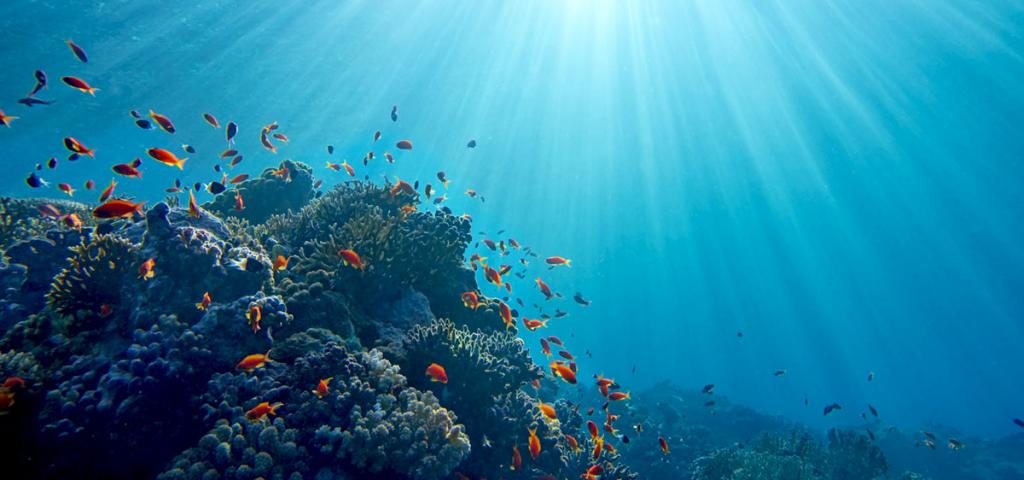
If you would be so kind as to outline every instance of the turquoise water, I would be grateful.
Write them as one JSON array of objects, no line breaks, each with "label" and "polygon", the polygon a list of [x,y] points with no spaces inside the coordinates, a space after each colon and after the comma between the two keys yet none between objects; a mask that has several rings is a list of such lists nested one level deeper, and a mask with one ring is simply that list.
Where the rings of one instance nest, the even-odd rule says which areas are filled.
[{"label": "turquoise water", "polygon": [[[1023,163],[1024,88],[1024,7],[1015,1],[724,1],[235,2],[69,1],[10,1],[0,7],[4,68],[0,70],[0,109],[22,118],[0,131],[3,195],[59,197],[61,192],[32,190],[23,181],[35,164],[57,155],[60,167],[39,172],[49,182],[108,184],[111,163],[129,162],[154,146],[180,151],[181,142],[196,148],[183,172],[152,165],[141,180],[119,180],[119,191],[156,203],[175,177],[187,184],[215,179],[215,153],[224,149],[223,133],[200,121],[202,111],[239,124],[245,171],[254,172],[288,158],[307,162],[328,187],[344,178],[322,166],[345,158],[371,179],[432,180],[439,169],[451,179],[449,208],[474,216],[474,233],[502,230],[534,250],[572,258],[572,268],[541,272],[554,289],[568,296],[579,291],[595,303],[552,322],[550,331],[593,353],[581,367],[583,377],[603,372],[639,391],[665,378],[691,389],[711,383],[732,401],[820,428],[858,423],[867,403],[880,406],[888,423],[911,429],[936,422],[973,435],[996,436],[1020,431],[1010,420],[1023,416],[1024,334]],[[389,144],[400,137],[414,140],[413,152],[396,152],[397,164],[360,162],[378,128]],[[159,111],[176,121],[175,136],[135,128],[130,109]],[[276,120],[292,140],[275,155],[260,148],[255,130]],[[33,86],[32,70],[46,70],[52,85],[37,96],[57,103],[28,109],[14,102]],[[97,158],[67,162],[60,139],[69,134],[98,149]],[[59,75],[78,75],[101,89],[94,98],[60,85]],[[62,43],[68,37],[87,48],[91,61],[81,65]],[[531,284],[516,284],[527,304],[541,299]],[[840,415],[821,416],[822,407],[836,401],[845,407]],[[521,332],[534,351],[540,334]],[[485,201],[461,194],[472,187]],[[94,200],[83,188],[74,199]],[[399,122],[387,117],[397,104]]]}]

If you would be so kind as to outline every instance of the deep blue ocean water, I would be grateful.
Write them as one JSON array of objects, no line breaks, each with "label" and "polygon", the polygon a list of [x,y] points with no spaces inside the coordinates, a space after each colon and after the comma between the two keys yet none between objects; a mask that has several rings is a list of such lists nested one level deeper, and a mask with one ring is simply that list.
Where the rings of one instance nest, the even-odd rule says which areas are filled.
[{"label": "deep blue ocean water", "polygon": [[[429,181],[442,169],[452,181],[449,208],[475,217],[473,232],[505,230],[524,245],[573,259],[572,267],[545,273],[550,286],[568,296],[581,291],[594,305],[552,322],[550,331],[593,353],[581,367],[584,378],[603,371],[639,391],[665,379],[696,389],[709,382],[733,401],[821,428],[855,423],[868,402],[884,410],[887,422],[911,429],[937,422],[973,435],[996,436],[1016,432],[1012,418],[1024,416],[1024,247],[1024,134],[1024,5],[1013,1],[664,1],[284,2],[11,1],[0,4],[0,109],[22,118],[0,131],[0,193],[12,196],[61,196],[57,190],[34,191],[23,183],[35,164],[57,155],[61,166],[40,173],[49,182],[110,181],[109,165],[144,156],[147,147],[195,146],[184,172],[151,167],[140,181],[119,180],[119,191],[156,203],[175,177],[187,184],[214,179],[214,155],[224,148],[223,132],[201,122],[202,111],[241,125],[246,168],[254,172],[290,157],[311,164],[329,187],[343,178],[322,168],[327,159],[358,164],[378,128],[387,140],[411,138],[416,150],[398,154],[398,164],[373,163],[359,175]],[[176,121],[175,137],[134,127],[130,109],[160,111]],[[292,140],[277,156],[259,148],[256,128],[278,120]],[[15,103],[33,85],[32,70],[47,71],[52,85],[37,96],[57,103],[29,109]],[[68,163],[60,139],[69,134],[98,149],[97,158]],[[59,75],[78,75],[101,89],[93,98],[59,84]],[[79,64],[62,43],[69,37],[89,50],[90,63]],[[822,417],[821,408],[836,401],[850,408]],[[461,194],[468,187],[480,192],[485,202]],[[541,300],[524,282],[525,300]],[[523,332],[534,349],[538,334]],[[387,118],[397,104],[400,121]]]}]

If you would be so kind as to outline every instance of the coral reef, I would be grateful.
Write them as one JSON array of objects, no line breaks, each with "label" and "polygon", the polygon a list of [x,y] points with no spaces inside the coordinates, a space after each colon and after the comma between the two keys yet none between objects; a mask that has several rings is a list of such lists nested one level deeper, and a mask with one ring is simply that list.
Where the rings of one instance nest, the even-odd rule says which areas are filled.
[{"label": "coral reef", "polygon": [[[261,223],[273,215],[299,210],[309,202],[314,196],[312,169],[306,164],[285,159],[276,169],[265,169],[259,177],[248,179],[238,184],[234,189],[228,190],[218,195],[212,200],[202,205],[204,209],[208,210],[221,218],[239,218],[254,223]],[[235,190],[244,198],[245,208],[240,211],[235,208]],[[274,170],[288,169],[287,178],[275,174]]]}]

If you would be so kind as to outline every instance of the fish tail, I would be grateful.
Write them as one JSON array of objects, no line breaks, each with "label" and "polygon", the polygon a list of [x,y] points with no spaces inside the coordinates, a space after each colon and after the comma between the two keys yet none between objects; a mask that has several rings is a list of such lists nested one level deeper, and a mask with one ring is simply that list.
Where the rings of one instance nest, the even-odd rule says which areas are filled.
[{"label": "fish tail", "polygon": [[183,166],[184,164],[188,159],[187,157],[181,159],[177,162],[175,164],[176,167],[180,169],[178,170],[183,170]]}]

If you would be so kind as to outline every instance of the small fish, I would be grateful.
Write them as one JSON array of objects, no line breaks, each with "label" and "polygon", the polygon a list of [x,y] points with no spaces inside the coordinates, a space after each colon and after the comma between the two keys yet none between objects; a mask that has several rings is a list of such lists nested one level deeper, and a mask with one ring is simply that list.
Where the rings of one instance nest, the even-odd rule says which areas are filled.
[{"label": "small fish", "polygon": [[183,166],[187,158],[179,158],[173,153],[167,150],[158,148],[149,148],[146,153],[152,158],[163,164],[176,167],[183,170]]},{"label": "small fish", "polygon": [[412,142],[409,140],[401,140],[396,143],[396,148],[397,148],[401,150],[411,150],[412,148]]},{"label": "small fish", "polygon": [[193,154],[196,152],[195,148],[190,145],[187,144],[183,144],[182,147],[183,150],[188,153]]},{"label": "small fish", "polygon": [[659,436],[658,441],[661,449],[666,456],[670,453],[669,447],[667,441],[663,436]]},{"label": "small fish", "polygon": [[172,122],[167,116],[157,113],[152,110],[150,110],[148,115],[160,128],[169,133],[172,134],[176,132],[176,130]]},{"label": "small fish", "polygon": [[869,372],[867,376],[867,381],[869,382],[873,381],[875,377],[875,373],[873,372]]},{"label": "small fish", "polygon": [[329,155],[332,155],[334,151],[334,146],[332,145],[327,145],[327,147],[326,148]]},{"label": "small fish", "polygon": [[62,82],[71,87],[85,93],[95,96],[95,92],[99,91],[99,89],[91,86],[85,81],[79,78],[71,76],[63,76],[61,78]]},{"label": "small fish", "polygon": [[577,378],[574,371],[571,368],[560,361],[554,361],[549,366],[554,376],[559,378],[568,383],[574,385],[577,383]]},{"label": "small fish", "polygon": [[[515,444],[513,447],[511,468],[515,471],[521,471],[522,467],[522,458],[517,446]],[[394,120],[396,117],[393,111],[392,116]]]},{"label": "small fish", "polygon": [[578,440],[573,436],[569,434],[565,434],[564,437],[568,446],[575,452],[578,452],[582,449],[580,449]]},{"label": "small fish", "polygon": [[140,120],[136,120],[135,124],[140,128],[145,130],[149,130],[153,128],[152,124],[147,120],[143,119],[138,119]]},{"label": "small fish", "polygon": [[603,450],[604,440],[602,436],[598,436],[598,437],[594,439],[595,446],[593,451],[592,456],[593,461],[598,461]]},{"label": "small fish", "polygon": [[36,82],[33,88],[25,97],[30,98],[43,89],[47,87],[48,83],[47,76],[45,72],[41,70],[34,70],[34,77]]},{"label": "small fish", "polygon": [[425,375],[430,376],[431,381],[443,384],[447,384],[448,380],[448,377],[444,367],[436,363],[432,363],[426,368]]},{"label": "small fish", "polygon": [[498,299],[499,314],[503,321],[505,325],[506,330],[510,328],[514,328],[514,319],[512,311],[507,304],[499,300]]},{"label": "small fish", "polygon": [[393,105],[390,115],[391,119],[393,122],[397,121],[398,117],[397,109],[397,105]]},{"label": "small fish", "polygon": [[948,441],[947,446],[950,450],[956,451],[965,448],[965,444],[958,440],[954,438],[950,438]]},{"label": "small fish", "polygon": [[261,133],[260,139],[262,146],[273,153],[277,154],[277,148],[270,142],[269,138],[265,133]]},{"label": "small fish", "polygon": [[783,376],[788,372],[785,370],[778,370],[773,373],[773,376],[778,377]]},{"label": "small fish", "polygon": [[58,189],[65,193],[69,196],[73,196],[73,195],[75,191],[73,187],[69,184],[67,183],[59,183],[58,185]]},{"label": "small fish", "polygon": [[395,162],[393,155],[388,152],[384,152],[384,156],[386,161],[390,164],[394,164]]},{"label": "small fish", "polygon": [[[32,97],[25,97],[18,100],[17,99],[17,103],[32,107],[36,105],[51,105],[56,101],[48,100],[43,100]],[[0,124],[6,125],[2,117],[2,113],[0,113]],[[8,119],[18,118],[16,117],[8,117]]]},{"label": "small fish", "polygon": [[142,173],[137,167],[140,162],[137,158],[136,162],[130,163],[114,164],[111,169],[116,173],[123,176],[131,178],[142,178]]},{"label": "small fish", "polygon": [[471,139],[467,144],[467,148],[475,148],[477,145],[477,143],[475,139]]},{"label": "small fish", "polygon": [[242,155],[237,155],[230,161],[229,166],[232,168],[242,162],[244,158]]},{"label": "small fish", "polygon": [[233,144],[233,141],[238,131],[238,127],[236,123],[230,120],[225,129],[225,135],[226,139],[229,144]]},{"label": "small fish", "polygon": [[557,256],[552,256],[545,259],[545,262],[549,265],[565,265],[566,267],[570,267],[571,260],[563,257]]},{"label": "small fish", "polygon": [[553,406],[544,403],[538,400],[538,408],[545,417],[556,422],[558,419],[557,413]]},{"label": "small fish", "polygon": [[55,206],[50,204],[41,204],[36,207],[39,212],[42,216],[51,218],[55,219],[59,219],[62,215],[61,211]]},{"label": "small fish", "polygon": [[255,333],[262,329],[261,328],[262,312],[260,305],[251,305],[247,311],[246,314],[247,323],[251,328],[254,334]]},{"label": "small fish", "polygon": [[[244,200],[239,190],[236,187],[235,194],[235,204],[234,209],[239,212],[244,210],[245,208]],[[284,263],[284,267],[287,268],[287,258]]]},{"label": "small fish", "polygon": [[372,142],[374,142],[374,143],[380,139],[382,135],[381,132],[382,131],[377,130],[373,135]]},{"label": "small fish", "polygon": [[522,322],[525,328],[526,328],[530,331],[535,331],[540,328],[547,326],[547,320],[537,320],[527,319],[526,317],[522,317]]},{"label": "small fish", "polygon": [[71,213],[64,216],[61,220],[64,225],[69,228],[79,230],[83,227],[83,223],[77,213]]},{"label": "small fish", "polygon": [[141,212],[145,202],[134,203],[126,200],[114,199],[102,204],[94,209],[92,213],[93,217],[100,219],[106,219],[130,217],[137,212]]},{"label": "small fish", "polygon": [[316,388],[312,391],[317,397],[322,399],[325,396],[329,394],[329,384],[334,377],[329,377],[319,381]]},{"label": "small fish", "polygon": [[200,210],[195,198],[192,189],[189,192],[189,199],[188,208],[189,216],[193,218],[200,218],[201,214]]},{"label": "small fish", "polygon": [[91,179],[90,179],[85,182],[84,187],[88,190],[93,190],[95,187],[95,182]]},{"label": "small fish", "polygon": [[542,338],[541,337],[540,341],[542,349],[542,353],[547,357],[551,357],[551,352],[549,343],[546,339]]},{"label": "small fish", "polygon": [[26,386],[26,382],[23,378],[16,376],[12,376],[7,378],[6,378],[0,387],[0,389],[12,390],[17,389],[24,389]]},{"label": "small fish", "polygon": [[461,299],[463,303],[466,308],[471,308],[475,310],[483,305],[476,293],[472,291],[468,291],[461,294]]},{"label": "small fish", "polygon": [[142,117],[141,113],[134,109],[129,111],[130,116],[131,116],[136,119],[141,119]]},{"label": "small fish", "polygon": [[47,162],[47,164],[48,168],[53,169],[57,167],[57,161],[56,157],[51,157]]},{"label": "small fish", "polygon": [[83,63],[88,63],[88,58],[86,52],[80,46],[75,43],[70,39],[66,39],[66,43],[70,49],[77,59]]},{"label": "small fish", "polygon": [[531,428],[533,429],[528,429],[529,435],[529,451],[532,459],[536,459],[539,455],[541,451],[541,446],[540,441],[536,434],[536,428]]},{"label": "small fish", "polygon": [[826,406],[823,411],[823,415],[827,416],[828,415],[834,411],[843,409],[842,408],[838,403],[833,403],[831,404]]},{"label": "small fish", "polygon": [[207,191],[214,195],[218,195],[226,190],[226,186],[218,181],[211,181],[207,186]]},{"label": "small fish", "polygon": [[272,404],[268,402],[262,402],[257,405],[245,413],[247,419],[253,422],[259,421],[263,419],[268,415],[277,415],[276,410],[284,404],[280,402]]},{"label": "small fish", "polygon": [[715,387],[715,385],[713,384],[707,384],[702,388],[701,392],[704,394],[712,394]]},{"label": "small fish", "polygon": [[138,270],[140,279],[141,278],[144,280],[149,280],[155,276],[155,258],[149,258],[141,264]]},{"label": "small fish", "polygon": [[873,406],[869,404],[868,407],[870,412],[874,417],[878,417],[879,415],[877,409]]},{"label": "small fish", "polygon": [[550,300],[554,295],[548,285],[538,277],[534,280],[541,292],[546,298],[546,300]]},{"label": "small fish", "polygon": [[356,173],[354,168],[344,160],[343,161],[341,165],[345,170],[347,174],[353,177],[354,177]]},{"label": "small fish", "polygon": [[222,169],[220,165],[219,164],[215,164],[213,167],[214,171],[219,173],[222,172]]},{"label": "small fish", "polygon": [[344,265],[353,267],[361,271],[365,271],[366,266],[360,256],[352,249],[343,249],[339,250],[338,254],[342,259]]},{"label": "small fish", "polygon": [[436,176],[445,188],[448,188],[449,182],[444,171],[440,171],[438,172],[437,172]]},{"label": "small fish", "polygon": [[277,255],[273,263],[273,271],[282,271],[287,269],[290,258],[282,255]]},{"label": "small fish", "polygon": [[66,149],[74,153],[82,155],[86,155],[92,158],[95,158],[96,149],[90,149],[73,137],[66,137],[62,140],[66,148]]},{"label": "small fish", "polygon": [[106,202],[110,197],[113,193],[116,186],[116,181],[112,178],[110,183],[101,193],[99,200],[100,203]]},{"label": "small fish", "polygon": [[207,310],[212,303],[212,300],[209,292],[204,292],[203,296],[200,302],[195,304],[196,308],[200,310]]},{"label": "small fish", "polygon": [[212,114],[208,113],[203,113],[202,116],[205,121],[211,126],[216,129],[220,129],[220,125],[217,119]]}]

